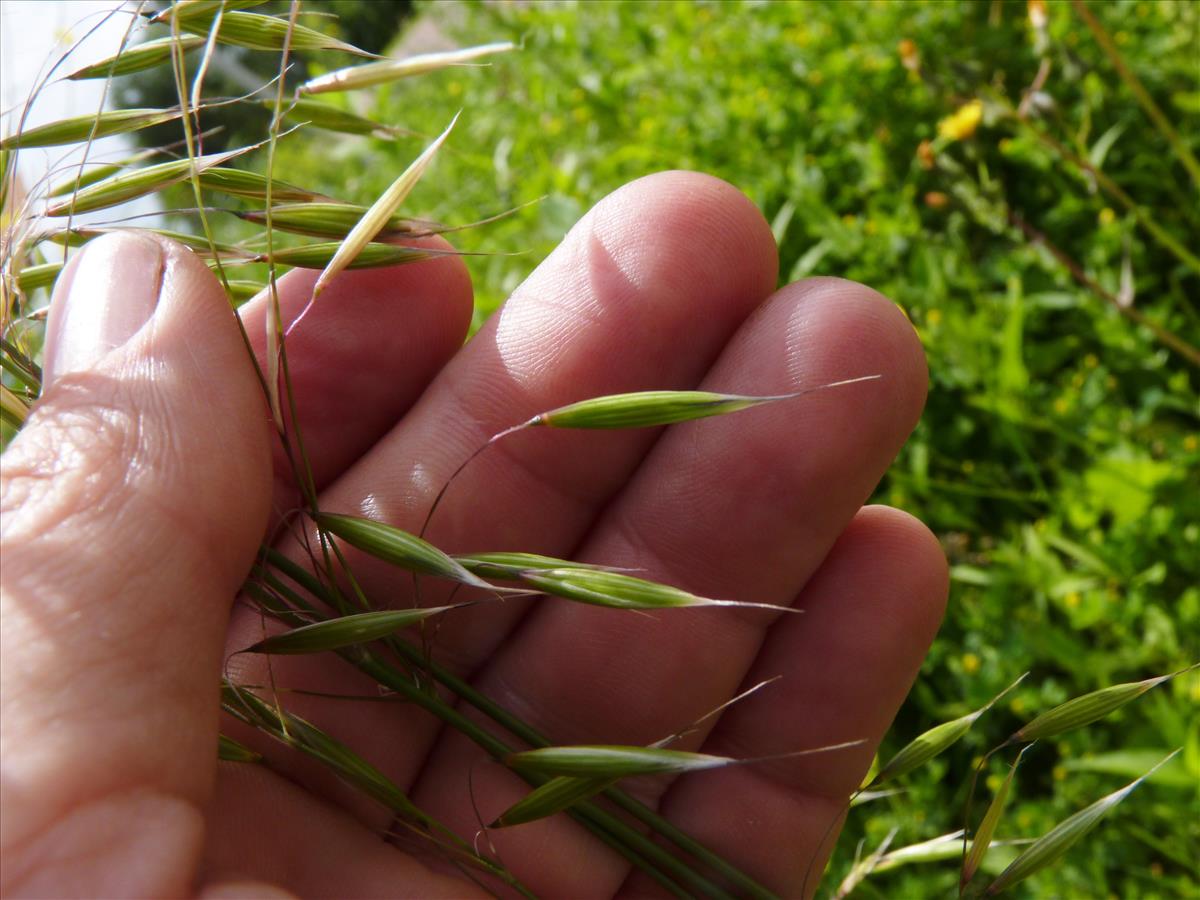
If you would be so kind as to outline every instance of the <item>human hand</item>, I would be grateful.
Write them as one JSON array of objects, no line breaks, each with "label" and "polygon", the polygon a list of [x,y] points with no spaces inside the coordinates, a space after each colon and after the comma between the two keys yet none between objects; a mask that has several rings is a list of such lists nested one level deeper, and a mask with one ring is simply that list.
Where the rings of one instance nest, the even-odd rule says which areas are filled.
[{"label": "human hand", "polygon": [[[818,278],[776,290],[775,241],[758,211],[730,186],[699,174],[665,173],[634,182],[597,205],[470,343],[460,346],[472,312],[469,279],[457,258],[341,275],[287,341],[298,419],[324,510],[365,514],[417,532],[438,487],[486,437],[545,409],[594,395],[660,387],[770,394],[876,372],[880,381],[659,431],[520,433],[482,453],[451,486],[426,536],[447,551],[518,549],[640,569],[639,574],[707,596],[797,606],[800,616],[703,609],[632,615],[553,600],[506,599],[449,615],[437,631],[433,655],[560,742],[646,744],[691,722],[751,683],[783,676],[677,746],[747,758],[860,739],[852,749],[641,784],[638,796],[782,896],[797,896],[825,831],[863,775],[933,638],[946,596],[946,568],[935,538],[903,512],[862,505],[918,419],[927,381],[921,346],[900,310],[865,287]],[[465,896],[477,888],[379,840],[392,818],[314,763],[244,731],[235,735],[266,753],[271,767],[215,762],[221,659],[261,638],[261,617],[231,602],[254,557],[270,515],[298,505],[277,447],[273,479],[268,415],[222,290],[198,258],[176,246],[129,235],[99,239],[78,255],[55,291],[42,401],[3,458],[3,893],[10,896],[270,896],[275,887],[306,896]],[[283,694],[287,706],[344,741],[467,839],[528,789],[458,733],[411,706]],[[506,865],[539,895],[569,897],[653,894],[657,887],[571,819],[562,816],[490,834]],[[326,654],[271,660],[274,684],[355,695],[376,691],[375,683]],[[352,553],[355,575],[376,603],[402,605],[412,596],[409,576]],[[285,322],[306,304],[315,273],[291,272],[280,283]],[[260,361],[265,353],[265,302],[259,297],[241,315]],[[240,682],[267,683],[264,657],[237,655],[229,667]]]}]

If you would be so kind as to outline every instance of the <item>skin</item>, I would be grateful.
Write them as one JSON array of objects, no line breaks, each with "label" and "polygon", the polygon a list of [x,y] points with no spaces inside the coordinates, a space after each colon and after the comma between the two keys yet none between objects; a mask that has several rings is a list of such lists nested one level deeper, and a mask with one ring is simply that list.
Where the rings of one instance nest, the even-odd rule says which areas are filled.
[{"label": "skin", "polygon": [[[863,504],[918,420],[928,380],[920,344],[900,309],[865,286],[815,278],[776,290],[775,241],[757,209],[734,188],[708,176],[674,171],[634,181],[597,205],[466,346],[471,283],[457,258],[340,275],[288,340],[299,418],[325,510],[371,515],[415,532],[444,479],[488,436],[541,410],[600,393],[668,387],[767,395],[874,372],[883,379],[701,422],[625,432],[528,431],[498,444],[473,462],[449,490],[427,536],[448,551],[520,549],[621,566],[706,596],[795,606],[803,615],[708,609],[639,616],[548,600],[509,599],[447,616],[436,635],[436,657],[559,742],[647,743],[685,726],[745,687],[777,675],[784,677],[688,736],[678,747],[745,758],[862,739],[854,749],[629,785],[639,797],[783,896],[798,896],[823,833],[861,777],[915,676],[940,621],[947,589],[946,565],[934,536],[904,512]],[[392,817],[310,762],[217,715],[216,681],[229,654],[262,638],[263,620],[233,599],[262,538],[297,499],[225,297],[202,263],[180,248],[166,247],[169,275],[151,323],[88,367],[57,376],[3,460],[3,894],[11,896],[469,896],[478,889],[433,859],[413,857],[380,839]],[[522,783],[463,738],[409,706],[288,696],[288,706],[347,743],[468,840],[524,792]],[[655,895],[658,888],[566,816],[489,834],[506,864],[539,895],[579,897]],[[331,655],[274,659],[276,685],[364,695],[375,686]],[[351,565],[369,595],[400,606],[411,600],[409,576],[351,552]],[[217,728],[266,753],[270,767],[215,763]],[[285,321],[306,304],[316,273],[291,272],[280,283]],[[261,362],[265,352],[265,301],[245,306],[242,319]],[[260,684],[268,677],[261,656],[231,659],[233,677]],[[437,605],[447,594],[430,581],[421,600]],[[278,546],[304,559],[286,534]]]}]

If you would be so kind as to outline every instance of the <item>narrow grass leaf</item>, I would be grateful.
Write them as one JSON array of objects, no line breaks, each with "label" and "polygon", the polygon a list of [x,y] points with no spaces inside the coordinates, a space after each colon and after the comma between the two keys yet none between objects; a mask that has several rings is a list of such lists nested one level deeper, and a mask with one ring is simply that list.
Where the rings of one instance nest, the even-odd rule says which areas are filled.
[{"label": "narrow grass leaf", "polygon": [[200,173],[200,183],[202,188],[235,196],[256,200],[265,200],[269,187],[272,201],[307,202],[329,199],[313,191],[277,179],[269,181],[264,175],[250,171],[225,167],[213,167]]},{"label": "narrow grass leaf", "polygon": [[184,52],[200,47],[205,43],[205,37],[186,35],[178,38],[168,37],[149,41],[125,48],[117,55],[84,67],[66,76],[67,80],[86,80],[131,74],[155,67],[170,60],[174,45],[178,44]]},{"label": "narrow grass leaf", "polygon": [[1040,740],[1088,725],[1106,716],[1120,707],[1175,676],[1194,669],[1198,664],[1194,664],[1186,669],[1136,682],[1114,685],[1069,700],[1040,715],[1022,727],[1010,737],[1008,743]]},{"label": "narrow grass leaf", "polygon": [[358,66],[345,68],[316,77],[303,84],[299,91],[304,94],[316,94],[328,92],[352,90],[374,86],[452,66],[467,64],[482,57],[515,49],[515,45],[509,42],[500,42],[449,51],[418,55],[400,59],[389,59]]},{"label": "narrow grass leaf", "polygon": [[[354,46],[304,26],[292,25],[290,37],[288,20],[260,14],[226,10],[222,16],[217,42],[249,49],[269,51],[282,51],[286,44],[293,50],[339,50],[356,55],[370,57],[375,55]],[[216,13],[214,9],[180,18],[179,24],[184,30],[207,37]]]},{"label": "narrow grass leaf", "polygon": [[[294,122],[306,122],[315,127],[340,133],[363,135],[393,135],[402,131],[323,102],[299,98],[283,109],[284,118]],[[274,100],[263,100],[262,104],[274,113],[275,105]]]},{"label": "narrow grass leaf", "polygon": [[63,267],[63,263],[54,262],[24,267],[20,270],[16,280],[19,290],[23,293],[27,293],[39,288],[52,285]]},{"label": "narrow grass leaf", "polygon": [[1071,847],[1089,832],[1114,808],[1160,767],[1181,751],[1176,750],[1139,778],[1071,816],[1039,838],[1016,858],[986,889],[985,895],[993,896],[1046,868],[1063,856]]},{"label": "narrow grass leaf", "polygon": [[353,546],[377,558],[414,572],[448,578],[472,586],[496,590],[486,582],[474,575],[448,555],[422,539],[398,528],[363,517],[325,513],[320,513],[315,517],[318,525]]},{"label": "narrow grass leaf", "polygon": [[116,134],[130,133],[179,118],[183,114],[177,109],[140,108],[136,109],[122,109],[60,120],[41,126],[19,132],[0,141],[0,149],[9,149],[56,146],[86,141],[93,137],[98,138]]},{"label": "narrow grass leaf", "polygon": [[613,745],[577,745],[546,747],[509,754],[503,761],[510,767],[518,771],[554,776],[567,776],[591,779],[616,779],[635,776],[668,773],[676,774],[804,756],[859,746],[862,740],[753,758],[741,759],[653,747]]},{"label": "narrow grass leaf", "polygon": [[367,211],[342,242],[340,247],[318,278],[313,290],[314,300],[337,274],[349,266],[359,254],[386,225],[428,168],[437,152],[448,137],[458,118],[457,113],[447,128],[393,183]]},{"label": "narrow grass leaf", "polygon": [[77,192],[72,196],[48,207],[45,212],[47,216],[56,217],[82,212],[108,208],[145,195],[159,191],[189,177],[193,164],[201,170],[215,166],[243,152],[248,148],[199,157],[194,160],[184,159],[170,161],[108,178]]},{"label": "narrow grass leaf", "polygon": [[526,422],[523,427],[543,426],[564,428],[595,429],[637,428],[664,425],[735,412],[764,404],[792,399],[817,391],[877,379],[881,375],[872,375],[834,382],[782,395],[762,396],[733,395],[701,391],[647,391],[604,396],[581,401],[538,414]]},{"label": "narrow grass leaf", "polygon": [[[273,206],[270,213],[272,227],[295,233],[321,237],[342,238],[349,234],[366,213],[366,207],[351,204],[306,202]],[[376,236],[404,235],[424,230],[424,224],[394,215],[385,222]],[[247,221],[265,225],[267,215],[264,210],[238,211],[237,216]]]},{"label": "narrow grass leaf", "polygon": [[604,791],[614,783],[616,779],[606,778],[587,778],[560,776],[551,779],[525,796],[489,824],[488,828],[500,828],[529,823],[563,811]]},{"label": "narrow grass leaf", "polygon": [[940,754],[961,739],[970,729],[976,720],[1002,697],[1013,689],[1027,676],[1026,672],[1012,684],[982,707],[962,717],[940,724],[918,736],[898,752],[885,764],[881,767],[871,784],[881,784],[909,773]]},{"label": "narrow grass leaf", "polygon": [[236,762],[251,763],[259,762],[263,758],[261,754],[245,746],[239,742],[223,734],[219,735],[218,756],[220,760]]},{"label": "narrow grass leaf", "polygon": [[721,607],[763,608],[778,612],[798,612],[789,608],[760,603],[713,599],[695,595],[681,589],[620,573],[589,568],[570,567],[553,569],[528,569],[520,573],[521,581],[538,589],[544,593],[588,604],[623,609],[646,610],[705,606]]},{"label": "narrow grass leaf", "polygon": [[976,874],[994,837],[996,829],[1003,815],[1017,770],[1023,756],[1033,744],[1029,744],[1021,750],[989,806],[972,840],[970,850],[963,864],[960,880],[960,896],[965,892],[966,888]]},{"label": "narrow grass leaf", "polygon": [[462,605],[379,611],[348,615],[299,627],[265,639],[247,648],[243,652],[286,655],[322,652],[379,639],[430,617]]},{"label": "narrow grass leaf", "polygon": [[[337,242],[325,242],[289,248],[280,248],[269,254],[261,254],[253,258],[258,262],[273,262],[277,264],[310,269],[325,269],[342,245]],[[424,260],[436,255],[443,255],[440,251],[379,243],[373,243],[367,245],[346,268],[357,269],[404,264]]]}]

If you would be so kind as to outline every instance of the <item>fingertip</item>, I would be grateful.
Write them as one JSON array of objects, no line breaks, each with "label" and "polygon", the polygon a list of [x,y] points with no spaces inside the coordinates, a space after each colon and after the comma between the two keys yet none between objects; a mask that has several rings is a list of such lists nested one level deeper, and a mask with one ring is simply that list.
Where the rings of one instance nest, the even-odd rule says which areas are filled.
[{"label": "fingertip", "polygon": [[[591,234],[604,246],[622,273],[636,286],[643,287],[652,279],[680,284],[710,283],[736,285],[762,299],[777,285],[778,259],[773,233],[761,212],[738,188],[714,176],[692,171],[673,170],[650,174],[626,184],[600,202],[591,213]],[[668,265],[652,265],[657,260]]]}]

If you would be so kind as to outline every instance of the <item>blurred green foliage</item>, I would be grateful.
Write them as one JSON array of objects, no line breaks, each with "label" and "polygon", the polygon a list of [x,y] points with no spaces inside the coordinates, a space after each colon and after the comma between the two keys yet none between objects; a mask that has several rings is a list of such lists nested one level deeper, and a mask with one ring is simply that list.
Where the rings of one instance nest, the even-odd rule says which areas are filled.
[{"label": "blurred green foliage", "polygon": [[[897,826],[896,847],[959,828],[971,762],[1036,712],[1082,692],[1181,668],[1200,654],[1200,371],[1149,329],[1117,311],[1116,299],[1194,349],[1200,342],[1200,206],[1197,186],[1084,22],[1068,3],[1030,4],[1023,2],[730,3],[436,4],[420,10],[422,25],[450,47],[513,38],[524,50],[484,68],[453,69],[367,95],[330,98],[380,121],[434,135],[461,106],[466,114],[432,175],[414,192],[412,213],[457,225],[544,196],[535,207],[457,239],[463,249],[525,253],[472,258],[480,317],[489,313],[593,202],[631,178],[666,168],[700,168],[739,185],[774,224],[785,280],[831,274],[869,283],[903,307],[926,343],[932,385],[924,421],[875,497],[919,515],[941,537],[952,565],[953,589],[946,624],[884,751],[893,751],[924,728],[976,708],[1025,669],[1033,674],[1006,704],[985,717],[960,746],[907,780],[908,792],[856,808],[831,868],[831,881],[847,872],[859,841],[867,853]],[[1028,753],[1000,838],[1032,837],[1131,778],[1174,746],[1186,747],[1179,765],[1149,784],[1057,867],[1016,891],[1023,896],[1196,897],[1200,812],[1200,677],[1193,673],[1152,692],[1110,719]],[[1200,148],[1200,4],[1120,0],[1091,6],[1123,59],[1195,154]],[[423,147],[423,140],[328,139],[283,141],[277,170],[284,178],[349,200],[369,203]],[[952,893],[958,875],[954,862],[903,867],[863,882],[860,896],[921,897]],[[1095,169],[1133,199],[1137,213],[1102,185]]]}]

